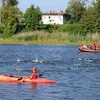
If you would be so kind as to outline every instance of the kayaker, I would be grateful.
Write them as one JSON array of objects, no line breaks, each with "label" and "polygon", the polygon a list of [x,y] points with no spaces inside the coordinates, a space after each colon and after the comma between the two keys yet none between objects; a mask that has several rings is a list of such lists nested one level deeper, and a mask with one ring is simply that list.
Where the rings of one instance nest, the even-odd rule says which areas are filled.
[{"label": "kayaker", "polygon": [[32,71],[33,72],[30,77],[31,80],[34,79],[38,78],[37,77],[37,69],[35,68],[33,68]]},{"label": "kayaker", "polygon": [[96,46],[94,42],[91,47],[91,48],[95,50],[96,48]]},{"label": "kayaker", "polygon": [[85,49],[88,47],[85,45],[81,46]]},{"label": "kayaker", "polygon": [[96,49],[100,48],[99,47],[99,44],[96,40],[95,45]]}]

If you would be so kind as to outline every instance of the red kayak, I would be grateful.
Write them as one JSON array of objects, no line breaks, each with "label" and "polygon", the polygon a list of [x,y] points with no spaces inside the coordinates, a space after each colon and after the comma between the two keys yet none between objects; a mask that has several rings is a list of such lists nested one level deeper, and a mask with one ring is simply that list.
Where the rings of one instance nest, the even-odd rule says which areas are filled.
[{"label": "red kayak", "polygon": [[4,75],[0,75],[0,82],[5,82],[18,83],[55,83],[57,81],[48,79],[44,78],[37,78],[32,80],[27,77],[23,76],[16,76]]},{"label": "red kayak", "polygon": [[93,49],[92,49],[88,47],[80,46],[79,49],[81,52],[87,52],[96,53],[100,53],[100,49],[95,49],[97,50]]}]

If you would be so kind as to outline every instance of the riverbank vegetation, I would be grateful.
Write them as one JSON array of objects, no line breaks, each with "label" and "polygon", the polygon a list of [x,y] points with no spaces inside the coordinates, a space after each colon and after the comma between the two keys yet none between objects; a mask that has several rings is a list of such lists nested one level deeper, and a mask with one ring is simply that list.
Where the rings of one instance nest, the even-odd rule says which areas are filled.
[{"label": "riverbank vegetation", "polygon": [[91,2],[91,5],[89,6],[85,5],[87,4],[87,0],[70,0],[68,4],[68,7],[66,7],[65,14],[69,16],[67,20],[68,21],[65,21],[63,25],[55,25],[57,24],[51,25],[44,25],[42,21],[42,13],[39,7],[34,7],[36,6],[32,5],[27,9],[25,13],[22,13],[17,6],[18,5],[18,1],[16,0],[1,0],[2,6],[0,9],[0,42],[5,41],[11,40],[13,43],[15,39],[15,43],[19,41],[19,43],[22,41],[24,41],[28,43],[33,43],[32,41],[42,42],[45,41],[46,43],[50,41],[57,43],[61,42],[62,43],[78,43],[76,42],[85,43],[89,42],[88,43],[96,41],[100,41],[99,36],[100,38],[100,0],[96,0],[95,2]]}]

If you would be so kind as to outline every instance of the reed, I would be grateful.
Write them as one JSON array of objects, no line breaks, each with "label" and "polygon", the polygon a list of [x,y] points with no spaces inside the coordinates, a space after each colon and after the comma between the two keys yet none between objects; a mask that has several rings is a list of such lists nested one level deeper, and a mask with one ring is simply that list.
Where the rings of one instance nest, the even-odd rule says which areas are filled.
[{"label": "reed", "polygon": [[5,43],[9,44],[7,43],[14,44],[12,43],[17,44],[17,43],[20,44],[25,43],[32,44],[37,43],[41,44],[39,43],[48,44],[67,44],[65,43],[70,44],[90,44],[96,41],[98,41],[100,44],[100,38],[99,40],[100,35],[99,33],[95,33],[91,34],[92,33],[87,33],[86,35],[78,34],[70,34],[66,32],[56,31],[55,31],[51,33],[44,31],[35,31],[31,32],[24,32],[13,35],[11,37],[7,38],[5,38],[5,35],[4,37],[2,33],[0,36],[0,43],[3,44],[1,43]]},{"label": "reed", "polygon": [[95,33],[91,34],[92,33],[87,33],[86,35],[76,34],[69,34],[65,32],[60,32],[54,33],[56,32],[51,33],[43,31],[35,31],[31,32],[25,32],[17,34],[12,36],[12,39],[15,39],[24,41],[39,40],[50,40],[63,41],[78,42],[82,41],[80,42],[84,41],[88,42],[97,41],[95,40],[100,41],[99,39],[100,35],[99,33]]}]

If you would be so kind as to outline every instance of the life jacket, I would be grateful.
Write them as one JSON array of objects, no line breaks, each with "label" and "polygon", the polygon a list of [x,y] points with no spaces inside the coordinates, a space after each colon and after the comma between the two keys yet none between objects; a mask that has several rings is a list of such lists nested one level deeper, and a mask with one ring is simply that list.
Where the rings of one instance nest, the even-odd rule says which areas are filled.
[{"label": "life jacket", "polygon": [[100,48],[99,47],[99,45],[97,41],[95,44],[96,49]]},{"label": "life jacket", "polygon": [[38,78],[37,77],[37,73],[32,73],[32,75],[30,77],[31,80],[34,79]]},{"label": "life jacket", "polygon": [[96,49],[96,47],[94,43],[92,45],[92,49]]}]

